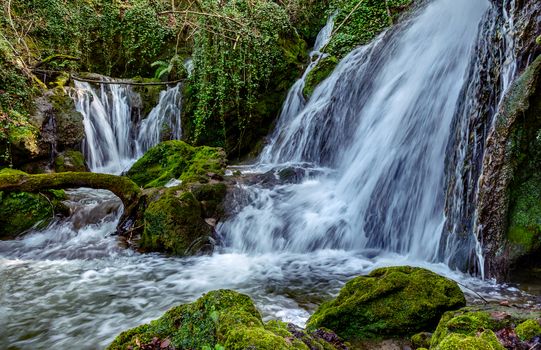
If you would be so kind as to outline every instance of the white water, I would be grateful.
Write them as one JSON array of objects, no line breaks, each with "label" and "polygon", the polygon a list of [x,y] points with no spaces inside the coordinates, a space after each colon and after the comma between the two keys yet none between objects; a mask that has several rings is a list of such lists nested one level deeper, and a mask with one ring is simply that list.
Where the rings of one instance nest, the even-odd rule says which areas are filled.
[{"label": "white water", "polygon": [[142,121],[136,113],[134,105],[141,97],[132,91],[129,85],[111,84],[101,84],[99,90],[94,89],[89,83],[75,81],[75,92],[73,96],[76,103],[76,109],[82,114],[85,131],[85,137],[83,149],[86,160],[90,170],[94,172],[118,174],[128,170],[130,166],[150,148],[160,142],[164,133],[169,132],[168,139],[180,139],[181,135],[181,100],[180,85],[170,88],[160,93],[158,105]]},{"label": "white water", "polygon": [[248,254],[223,249],[210,256],[187,258],[171,258],[156,254],[143,255],[118,247],[117,237],[110,235],[114,232],[119,213],[120,201],[107,191],[80,189],[69,193],[73,198],[68,204],[77,212],[70,221],[57,223],[43,231],[32,233],[19,240],[0,242],[0,349],[103,349],[120,332],[159,317],[170,307],[194,300],[206,291],[222,288],[230,288],[249,294],[255,301],[265,319],[281,319],[302,325],[321,300],[335,294],[347,280],[378,267],[405,264],[423,266],[458,280],[490,299],[506,298],[518,294],[516,289],[493,285],[449,270],[445,264],[430,264],[395,254],[381,254],[371,251],[353,251],[324,249],[308,253],[277,252],[261,254]]},{"label": "white water", "polygon": [[[333,75],[315,91],[310,101],[298,100],[297,107],[285,105],[281,118],[291,118],[273,136],[264,156],[268,167],[284,167],[282,163],[295,164],[302,176],[293,183],[244,185],[237,216],[219,227],[224,243],[214,255],[181,259],[154,254],[144,255],[120,248],[113,233],[118,219],[118,200],[105,191],[77,190],[71,203],[76,213],[69,221],[54,224],[46,230],[32,233],[18,240],[0,242],[0,348],[41,349],[55,348],[100,349],[107,345],[119,332],[158,317],[167,309],[177,304],[192,301],[206,291],[221,288],[232,288],[251,295],[265,318],[278,318],[302,325],[320,301],[335,294],[348,279],[378,267],[405,264],[422,266],[460,281],[488,299],[511,298],[519,294],[516,289],[484,282],[455,271],[435,259],[443,221],[443,176],[444,149],[449,135],[450,123],[469,62],[479,22],[488,5],[487,1],[455,0],[434,0],[415,19],[381,37],[372,45],[357,49],[341,62]],[[116,144],[119,155],[122,147],[106,132],[108,121],[96,120],[96,147]],[[265,168],[259,164],[246,172]],[[104,161],[96,170],[111,164]]]}]

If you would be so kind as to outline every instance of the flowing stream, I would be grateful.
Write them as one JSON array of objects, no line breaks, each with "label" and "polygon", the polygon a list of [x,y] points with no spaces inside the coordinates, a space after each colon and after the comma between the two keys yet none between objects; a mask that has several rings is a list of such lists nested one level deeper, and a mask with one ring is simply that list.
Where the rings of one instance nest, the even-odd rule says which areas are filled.
[{"label": "flowing stream", "polygon": [[[481,280],[450,268],[448,263],[459,242],[445,239],[446,150],[454,133],[452,129],[468,114],[456,110],[470,80],[479,30],[494,15],[487,0],[433,0],[424,5],[408,20],[385,33],[369,45],[355,49],[342,60],[331,76],[318,86],[307,102],[302,95],[305,77],[322,55],[318,52],[332,31],[332,17],[320,34],[307,73],[291,88],[276,129],[257,163],[240,168],[251,180],[238,185],[236,214],[218,226],[223,243],[212,256],[177,258],[156,254],[143,255],[121,247],[113,234],[122,209],[120,201],[109,192],[83,189],[69,191],[72,216],[16,240],[0,242],[0,349],[101,349],[120,332],[158,317],[169,307],[194,300],[206,291],[228,287],[251,295],[265,319],[277,318],[302,325],[321,301],[335,294],[348,279],[378,267],[406,264],[425,267],[461,282],[472,301],[471,289],[489,299],[517,298],[518,303],[522,294],[516,287]],[[159,133],[167,125],[173,139],[180,137],[180,95],[178,86],[162,93],[158,106],[143,120],[133,114],[133,92],[116,84],[101,87],[99,91],[85,83],[78,83],[77,108],[85,115],[85,155],[93,171],[119,173],[164,136]]]}]

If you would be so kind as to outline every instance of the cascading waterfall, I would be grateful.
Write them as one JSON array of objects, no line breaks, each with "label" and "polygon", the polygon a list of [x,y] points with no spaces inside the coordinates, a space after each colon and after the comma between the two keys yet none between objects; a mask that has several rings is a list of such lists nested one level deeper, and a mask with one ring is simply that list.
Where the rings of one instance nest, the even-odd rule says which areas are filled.
[{"label": "cascading waterfall", "polygon": [[136,104],[141,102],[139,95],[132,91],[130,85],[110,84],[100,84],[99,90],[95,90],[89,83],[75,81],[75,90],[73,94],[76,104],[76,108],[84,117],[85,138],[83,148],[87,163],[93,172],[99,172],[119,174],[126,170],[151,147],[162,141],[162,138],[171,139],[180,139],[181,133],[181,100],[180,85],[170,88],[160,93],[158,105],[142,121],[136,110]]},{"label": "cascading waterfall", "polygon": [[309,163],[330,168],[331,174],[312,177],[298,184],[278,186],[274,188],[249,188],[253,203],[245,207],[237,216],[219,227],[231,246],[246,252],[266,252],[280,250],[300,252],[326,248],[349,249],[374,249],[410,255],[417,259],[431,261],[437,260],[444,221],[446,148],[450,135],[450,128],[461,91],[465,82],[477,36],[479,24],[489,6],[488,1],[441,0],[430,3],[415,20],[408,21],[388,32],[369,45],[355,50],[342,61],[330,77],[316,88],[310,100],[297,114],[291,115],[289,105],[284,106],[287,128],[279,128],[264,153],[262,160],[273,163]]},{"label": "cascading waterfall", "polygon": [[[298,79],[290,89],[286,98],[276,126],[275,131],[271,137],[271,144],[275,144],[281,136],[281,130],[288,128],[292,120],[302,111],[305,106],[306,102],[303,92],[307,76],[320,61],[327,56],[319,51],[328,43],[334,27],[334,19],[335,15],[331,15],[328,19],[326,24],[319,33],[315,41],[314,47],[309,56],[311,61],[300,79]],[[272,147],[266,147],[263,151],[259,158],[261,163],[272,163],[273,155]]]}]

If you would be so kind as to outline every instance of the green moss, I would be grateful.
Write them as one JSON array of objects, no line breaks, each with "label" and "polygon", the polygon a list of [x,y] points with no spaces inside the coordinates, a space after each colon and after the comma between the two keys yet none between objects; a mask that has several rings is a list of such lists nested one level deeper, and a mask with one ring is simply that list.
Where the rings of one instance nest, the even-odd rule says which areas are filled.
[{"label": "green moss", "polygon": [[517,326],[515,330],[518,337],[523,341],[528,341],[532,339],[536,336],[541,336],[541,328],[540,321],[531,319],[524,322]]},{"label": "green moss", "polygon": [[214,173],[223,175],[225,170],[225,154],[221,149],[203,146],[201,147],[193,147],[181,141],[169,141],[163,142],[152,148],[140,159],[136,162],[128,172],[127,176],[139,185],[146,188],[163,186],[173,178],[179,179],[185,183],[196,182],[203,182],[208,181],[207,173]]},{"label": "green moss", "polygon": [[405,266],[376,269],[367,276],[360,276],[348,282],[342,289],[337,298],[321,305],[310,318],[307,325],[307,329],[314,329],[318,327],[325,327],[333,330],[340,336],[348,340],[408,336],[423,330],[431,330],[435,328],[439,319],[444,312],[464,306],[465,302],[464,296],[457,284],[451,280],[424,269]]},{"label": "green moss", "polygon": [[444,338],[437,346],[430,348],[437,350],[505,350],[505,349],[498,340],[495,334],[490,330],[486,330],[478,335],[464,336],[460,334],[453,333]]},{"label": "green moss", "polygon": [[11,238],[33,227],[41,228],[47,225],[53,217],[53,207],[45,196],[38,194],[34,194],[22,192],[18,193],[10,193],[8,194],[0,192],[0,238]]},{"label": "green moss", "polygon": [[330,75],[338,63],[338,59],[334,56],[328,56],[321,59],[318,63],[308,74],[305,81],[305,86],[303,90],[303,94],[308,98],[311,96],[317,85]]},{"label": "green moss", "polygon": [[464,336],[474,336],[479,330],[490,329],[495,327],[491,320],[489,313],[484,311],[474,311],[470,312],[469,309],[465,309],[458,312],[449,311],[441,319],[437,328],[432,337],[431,342],[431,346],[437,346],[444,338],[453,333]]}]

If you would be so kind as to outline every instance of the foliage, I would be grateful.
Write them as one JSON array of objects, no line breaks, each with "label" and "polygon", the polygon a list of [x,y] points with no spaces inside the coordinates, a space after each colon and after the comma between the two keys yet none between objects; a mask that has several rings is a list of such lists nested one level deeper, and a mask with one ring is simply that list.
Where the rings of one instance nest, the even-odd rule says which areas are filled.
[{"label": "foliage", "polygon": [[524,341],[533,339],[533,338],[537,336],[541,336],[541,326],[540,321],[536,320],[530,319],[518,325],[515,330],[519,338]]},{"label": "foliage", "polygon": [[31,65],[53,55],[59,54],[77,57],[79,61],[67,60],[55,60],[48,63],[49,67],[57,69],[74,69],[91,71],[109,75],[127,75],[150,74],[151,70],[150,63],[162,56],[167,57],[171,52],[169,42],[174,42],[175,33],[167,21],[160,18],[157,13],[164,10],[166,5],[164,1],[134,0],[120,2],[107,0],[77,0],[68,2],[61,0],[12,0],[9,8],[14,24],[4,22],[3,26],[11,41],[23,48],[26,62]]},{"label": "foliage", "polygon": [[[256,102],[257,90],[269,80],[274,65],[279,63],[280,54],[277,41],[281,33],[289,28],[286,13],[278,6],[268,1],[256,1],[253,7],[246,1],[228,2],[222,9],[215,1],[205,1],[206,12],[220,12],[232,20],[202,16],[198,20],[201,26],[208,26],[219,35],[209,31],[199,31],[195,37],[194,56],[194,84],[199,100],[194,115],[194,140],[200,138],[207,120],[217,113],[223,116],[229,109],[237,109],[240,129],[244,128]],[[240,105],[244,102],[245,106]]]},{"label": "foliage", "polygon": [[338,11],[335,20],[335,32],[324,51],[339,58],[343,57],[355,47],[361,45],[367,44],[385,29],[394,23],[400,14],[412,4],[413,0],[335,0],[331,2],[331,11]]}]

